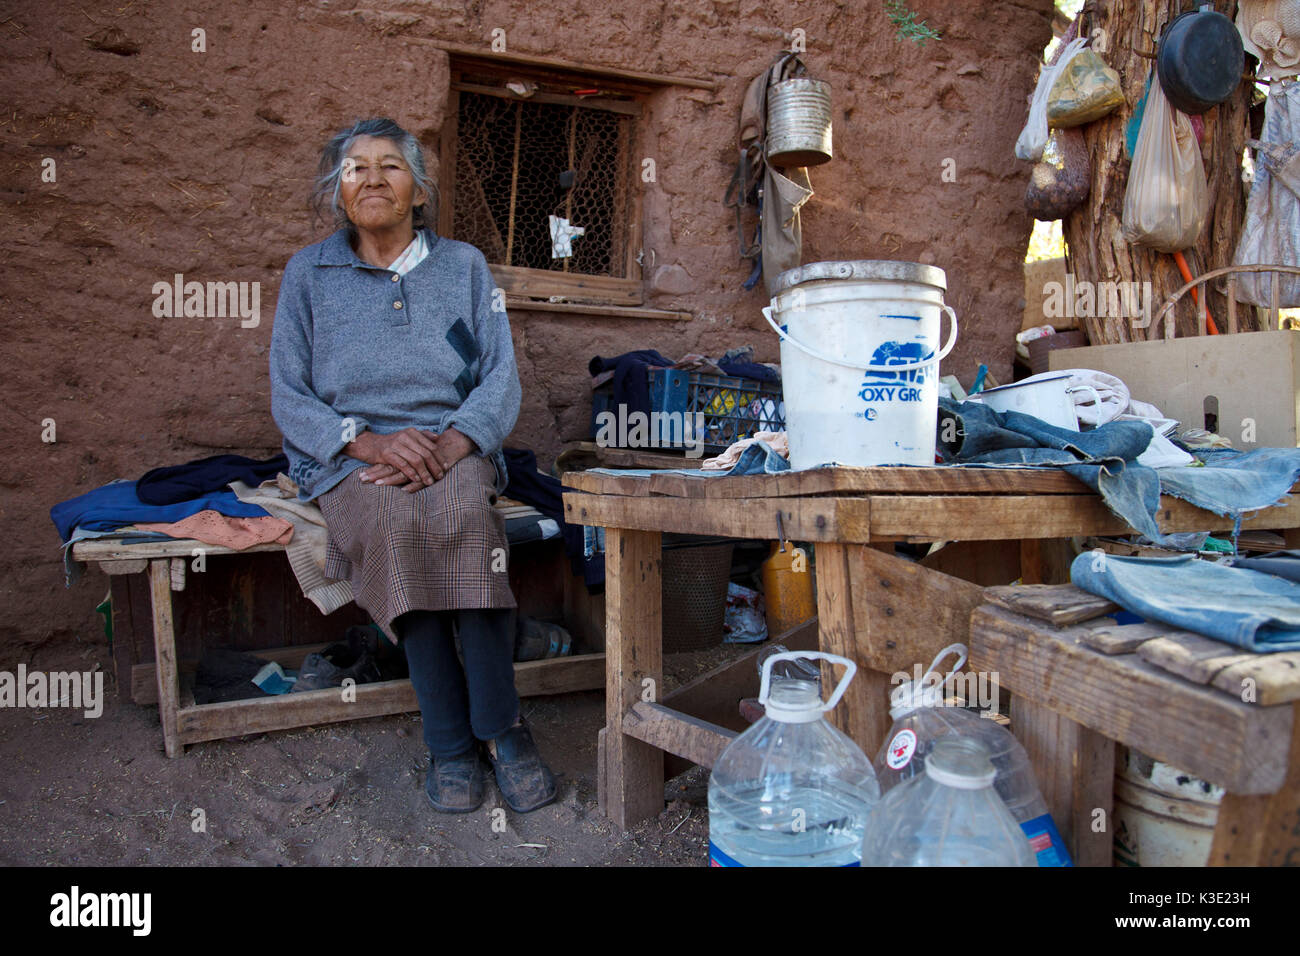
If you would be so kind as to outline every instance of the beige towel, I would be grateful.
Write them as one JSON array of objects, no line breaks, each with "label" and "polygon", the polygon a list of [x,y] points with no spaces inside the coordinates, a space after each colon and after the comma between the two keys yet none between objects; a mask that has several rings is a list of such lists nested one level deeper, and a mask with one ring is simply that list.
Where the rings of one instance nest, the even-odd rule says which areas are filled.
[{"label": "beige towel", "polygon": [[751,444],[761,441],[765,442],[784,458],[790,458],[787,432],[760,431],[755,433],[752,437],[740,440],[732,444],[722,453],[716,457],[704,460],[701,464],[701,471],[728,470],[736,464],[743,450]]},{"label": "beige towel", "polygon": [[238,480],[229,484],[239,500],[262,507],[271,515],[289,521],[295,531],[286,551],[291,568],[305,596],[314,603],[323,614],[329,614],[353,600],[355,595],[348,580],[331,580],[324,575],[328,530],[321,510],[315,502],[301,502],[297,500],[298,486],[284,474],[278,474],[276,481],[265,481],[255,489]]}]

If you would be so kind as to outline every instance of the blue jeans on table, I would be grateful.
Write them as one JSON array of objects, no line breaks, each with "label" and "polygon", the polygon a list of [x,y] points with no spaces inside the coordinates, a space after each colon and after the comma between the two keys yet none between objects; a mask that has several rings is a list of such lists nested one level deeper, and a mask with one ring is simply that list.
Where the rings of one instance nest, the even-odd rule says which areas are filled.
[{"label": "blue jeans on table", "polygon": [[[433,757],[446,758],[462,754],[473,746],[475,738],[485,741],[500,737],[519,717],[519,699],[515,688],[513,663],[514,649],[513,612],[508,609],[444,611],[412,611],[402,615],[393,624],[400,637],[421,712],[426,745]],[[453,620],[458,627],[464,664],[456,651]]]}]

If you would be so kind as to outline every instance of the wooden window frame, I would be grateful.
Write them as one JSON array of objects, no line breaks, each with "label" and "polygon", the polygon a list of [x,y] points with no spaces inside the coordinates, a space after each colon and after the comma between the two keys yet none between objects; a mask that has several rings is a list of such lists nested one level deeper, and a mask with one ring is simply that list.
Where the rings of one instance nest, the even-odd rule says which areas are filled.
[{"label": "wooden window frame", "polygon": [[576,86],[597,85],[601,90],[615,95],[575,96],[538,90],[525,101],[607,110],[630,116],[629,161],[625,174],[628,199],[627,247],[624,268],[626,277],[591,275],[488,263],[494,277],[507,296],[517,300],[563,300],[579,304],[636,307],[644,303],[643,278],[639,259],[643,243],[642,193],[637,175],[639,165],[634,158],[641,135],[642,98],[651,88],[602,76],[591,76],[518,66],[511,63],[455,58],[452,64],[448,102],[440,138],[439,203],[439,234],[453,238],[460,92],[493,95],[517,102],[520,98],[504,88],[474,84],[461,79],[464,73],[491,73],[503,79],[529,79]]}]

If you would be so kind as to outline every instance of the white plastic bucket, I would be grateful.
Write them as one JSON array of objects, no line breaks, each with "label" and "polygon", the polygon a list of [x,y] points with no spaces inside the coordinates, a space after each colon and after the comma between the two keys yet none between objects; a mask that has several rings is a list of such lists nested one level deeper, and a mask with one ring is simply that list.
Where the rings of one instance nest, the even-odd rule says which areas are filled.
[{"label": "white plastic bucket", "polygon": [[[791,468],[800,470],[832,461],[853,466],[934,464],[937,413],[939,361],[951,352],[957,337],[957,315],[942,301],[947,279],[942,269],[917,263],[886,261],[818,262],[786,271],[777,280],[777,294],[763,314],[781,338],[782,377]],[[940,312],[949,314],[952,332],[940,350]]]}]

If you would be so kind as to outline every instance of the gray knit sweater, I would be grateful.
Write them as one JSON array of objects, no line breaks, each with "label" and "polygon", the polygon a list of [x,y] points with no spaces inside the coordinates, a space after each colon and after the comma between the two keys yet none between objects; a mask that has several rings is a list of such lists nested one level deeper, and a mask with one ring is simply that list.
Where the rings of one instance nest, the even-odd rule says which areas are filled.
[{"label": "gray knit sweater", "polygon": [[521,393],[508,320],[501,301],[494,303],[495,283],[482,254],[473,246],[425,232],[430,254],[405,276],[365,263],[351,249],[345,228],[302,250],[290,259],[281,282],[271,342],[270,365],[272,415],[282,433],[290,471],[304,501],[320,496],[365,462],[342,454],[342,449],[365,428],[382,435],[413,426],[440,432],[453,426],[468,437],[497,465],[498,491],[505,489],[505,465],[500,447],[518,419]]}]

